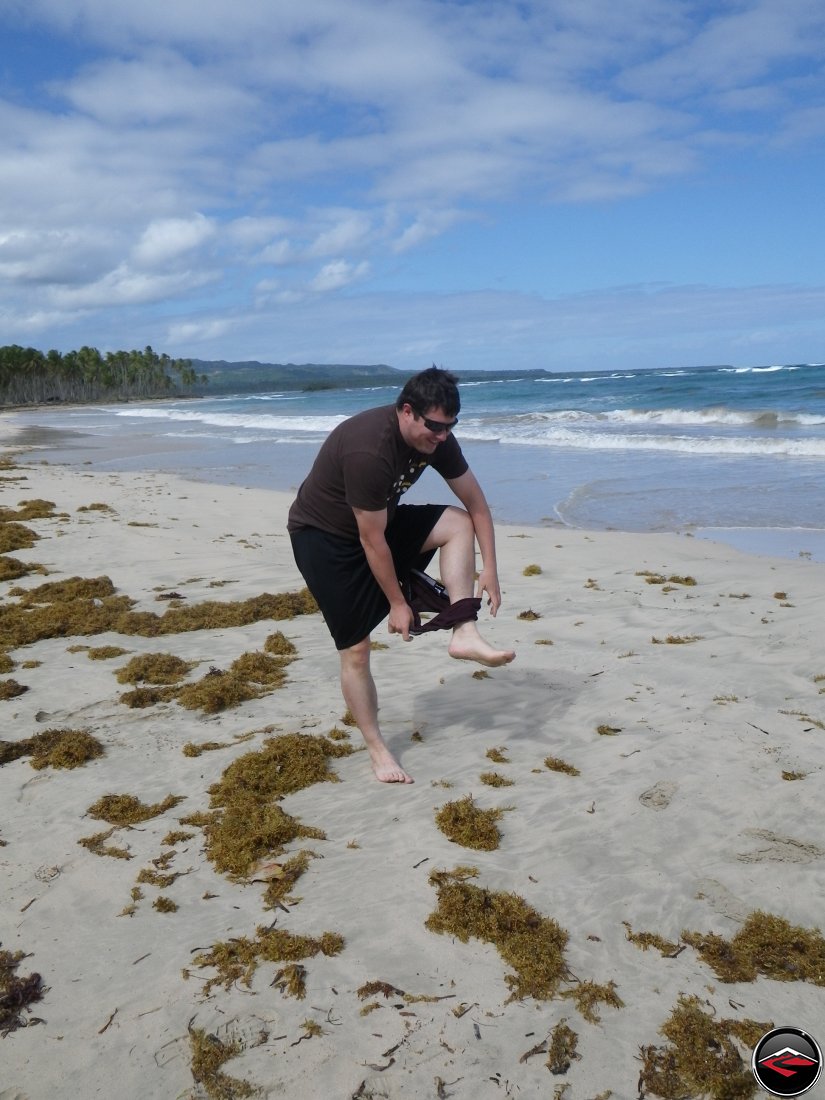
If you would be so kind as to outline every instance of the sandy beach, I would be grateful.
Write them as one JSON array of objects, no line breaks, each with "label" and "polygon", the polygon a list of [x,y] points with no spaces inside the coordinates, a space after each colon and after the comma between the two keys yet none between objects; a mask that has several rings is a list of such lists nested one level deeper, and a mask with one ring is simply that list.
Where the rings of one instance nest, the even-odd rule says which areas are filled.
[{"label": "sandy beach", "polygon": [[[689,536],[507,527],[497,529],[503,609],[481,626],[492,643],[518,651],[513,666],[486,671],[448,658],[443,634],[404,641],[378,630],[374,660],[384,734],[415,784],[401,787],[376,783],[339,693],[337,656],[317,612],[273,619],[273,607],[306,611],[284,524],[290,494],[191,483],[165,474],[105,473],[49,465],[32,453],[8,454],[2,486],[3,572],[3,676],[1,696],[0,851],[4,888],[0,924],[4,1036],[0,1041],[0,1100],[112,1097],[468,1098],[543,1097],[589,1100],[647,1095],[746,1096],[757,1091],[749,1067],[752,1044],[772,1025],[794,1025],[825,1043],[825,945],[819,935],[825,874],[821,755],[825,742],[825,563],[755,556]],[[80,766],[38,754],[38,735],[57,730],[101,750]],[[178,657],[171,681],[153,684],[151,659]],[[109,578],[111,586],[51,588],[73,578]],[[469,816],[460,843],[438,825]],[[7,536],[15,524],[35,534],[28,547]],[[218,602],[197,629],[185,614]],[[493,847],[475,848],[484,827],[492,827]]]}]

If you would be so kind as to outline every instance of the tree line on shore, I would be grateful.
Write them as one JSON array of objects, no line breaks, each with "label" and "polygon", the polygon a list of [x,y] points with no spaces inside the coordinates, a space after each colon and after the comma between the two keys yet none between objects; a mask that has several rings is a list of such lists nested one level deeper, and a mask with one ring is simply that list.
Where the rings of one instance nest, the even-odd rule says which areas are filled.
[{"label": "tree line on shore", "polygon": [[188,391],[197,383],[205,382],[188,359],[173,359],[164,353],[158,354],[149,346],[142,350],[119,351],[102,353],[96,348],[86,346],[64,353],[53,350],[44,353],[36,349],[11,345],[0,347],[0,402],[9,406],[46,403],[76,403],[156,398]]}]

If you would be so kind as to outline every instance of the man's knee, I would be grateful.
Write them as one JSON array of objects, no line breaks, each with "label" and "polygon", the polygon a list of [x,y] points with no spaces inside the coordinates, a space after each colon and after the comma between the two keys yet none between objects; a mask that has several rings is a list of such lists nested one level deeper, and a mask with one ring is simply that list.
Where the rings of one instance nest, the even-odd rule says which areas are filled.
[{"label": "man's knee", "polygon": [[424,545],[425,550],[440,547],[456,537],[465,538],[472,536],[474,532],[472,521],[468,513],[461,507],[448,505],[445,509]]},{"label": "man's knee", "polygon": [[358,671],[369,667],[371,648],[371,639],[369,636],[355,644],[339,651],[342,671]]}]

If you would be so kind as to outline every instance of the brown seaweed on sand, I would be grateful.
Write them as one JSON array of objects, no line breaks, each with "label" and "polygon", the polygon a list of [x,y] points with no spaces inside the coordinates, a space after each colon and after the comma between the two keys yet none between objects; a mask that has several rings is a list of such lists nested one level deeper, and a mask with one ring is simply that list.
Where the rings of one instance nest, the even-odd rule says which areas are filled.
[{"label": "brown seaweed on sand", "polygon": [[825,940],[818,929],[808,929],[793,925],[783,918],[755,910],[748,917],[730,941],[714,933],[682,931],[682,939],[696,950],[704,962],[709,964],[721,982],[747,982],[756,980],[759,974],[777,981],[804,981],[819,986],[825,986]]},{"label": "brown seaweed on sand", "polygon": [[476,873],[472,868],[457,868],[452,871],[433,871],[428,880],[437,889],[438,907],[425,922],[427,928],[434,933],[453,935],[466,944],[473,937],[494,944],[503,959],[515,972],[504,979],[511,990],[511,1000],[530,996],[538,1000],[548,1000],[554,996],[568,972],[564,954],[569,934],[552,919],[541,915],[517,894],[492,892],[466,881]]},{"label": "brown seaweed on sand", "polygon": [[194,1081],[204,1089],[211,1100],[232,1100],[253,1095],[256,1090],[248,1083],[229,1076],[222,1071],[222,1065],[243,1051],[243,1044],[238,1040],[223,1042],[215,1035],[190,1026],[189,1030],[191,1057],[191,1070]]},{"label": "brown seaweed on sand", "polygon": [[483,810],[476,806],[470,794],[462,799],[447,803],[438,810],[435,819],[438,828],[453,842],[472,849],[490,851],[498,848],[501,836],[496,824],[505,811],[499,808]]},{"label": "brown seaweed on sand", "polygon": [[[307,590],[275,594],[265,593],[242,601],[230,602],[209,601],[180,608],[169,607],[163,614],[133,611],[135,601],[126,595],[117,595],[109,577],[102,576],[95,578],[72,577],[64,581],[50,582],[28,590],[17,588],[9,592],[19,600],[0,607],[0,647],[14,648],[52,637],[87,636],[113,631],[121,634],[153,637],[206,629],[222,629],[248,625],[265,619],[282,620],[317,611],[317,605]],[[0,524],[0,553],[33,545],[34,533],[22,528],[32,540],[6,546],[3,541],[14,542],[12,529],[23,525]]]},{"label": "brown seaweed on sand", "polygon": [[160,815],[182,802],[184,797],[170,795],[161,802],[153,804],[142,803],[136,796],[125,794],[106,794],[99,799],[86,811],[94,818],[104,820],[114,825],[126,825],[139,823]]},{"label": "brown seaweed on sand", "polygon": [[578,1035],[567,1025],[566,1020],[561,1020],[551,1032],[548,1049],[547,1067],[553,1075],[559,1075],[566,1074],[573,1060],[581,1059],[581,1055],[577,1053]]},{"label": "brown seaweed on sand", "polygon": [[561,998],[573,1000],[584,1019],[591,1023],[600,1023],[600,1018],[595,1007],[600,1004],[605,1004],[618,1009],[624,1007],[624,1003],[617,994],[615,983],[611,981],[604,985],[599,985],[591,981],[587,980],[578,982],[573,988],[562,993]]},{"label": "brown seaweed on sand", "polygon": [[215,985],[223,985],[227,990],[235,981],[250,986],[254,974],[260,962],[295,962],[321,954],[328,956],[337,955],[343,948],[345,942],[339,934],[324,931],[318,938],[293,934],[286,930],[261,926],[256,928],[256,938],[236,937],[229,941],[216,943],[210,951],[195,956],[193,964],[201,968],[211,966],[217,973],[204,984],[204,993],[208,994]]},{"label": "brown seaweed on sand", "polygon": [[15,1030],[43,1021],[36,1018],[25,1017],[24,1013],[32,1004],[41,1001],[46,990],[40,974],[32,973],[20,978],[16,972],[22,959],[26,957],[24,952],[11,952],[0,949],[0,1036],[5,1037]]},{"label": "brown seaweed on sand", "polygon": [[59,769],[72,769],[82,766],[88,761],[104,755],[103,745],[89,731],[68,729],[50,729],[17,742],[0,741],[0,765],[23,756],[31,756],[31,767],[38,770],[48,767]]},{"label": "brown seaweed on sand", "polygon": [[0,680],[0,700],[7,700],[18,697],[28,691],[28,686],[21,684],[12,678],[5,680]]},{"label": "brown seaweed on sand", "polygon": [[136,684],[143,682],[158,685],[176,684],[195,666],[195,662],[188,662],[170,653],[150,653],[135,657],[117,671],[116,676],[119,683],[123,684],[127,683]]},{"label": "brown seaweed on sand", "polygon": [[698,998],[681,996],[671,1015],[659,1031],[670,1042],[666,1047],[644,1046],[639,1049],[642,1065],[638,1084],[640,1098],[650,1093],[668,1100],[681,1100],[685,1097],[697,1096],[710,1097],[714,1100],[746,1100],[757,1091],[755,1079],[733,1041],[737,1038],[745,1047],[752,1048],[773,1025],[746,1019],[719,1019],[703,1011]]}]

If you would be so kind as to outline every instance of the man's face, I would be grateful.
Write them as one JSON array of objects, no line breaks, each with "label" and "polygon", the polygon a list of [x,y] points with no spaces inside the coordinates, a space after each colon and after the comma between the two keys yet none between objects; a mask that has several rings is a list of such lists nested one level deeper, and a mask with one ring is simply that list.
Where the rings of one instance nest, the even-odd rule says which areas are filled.
[{"label": "man's face", "polygon": [[457,422],[455,418],[448,416],[441,407],[432,407],[419,416],[409,404],[405,404],[399,415],[399,422],[402,436],[407,444],[423,454],[432,454],[440,443],[444,441]]}]

